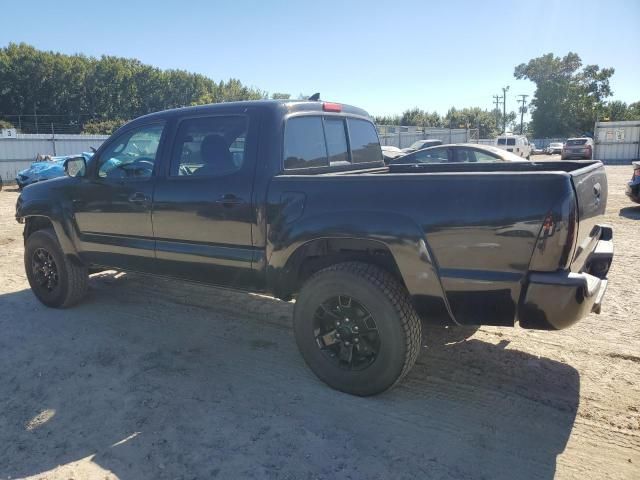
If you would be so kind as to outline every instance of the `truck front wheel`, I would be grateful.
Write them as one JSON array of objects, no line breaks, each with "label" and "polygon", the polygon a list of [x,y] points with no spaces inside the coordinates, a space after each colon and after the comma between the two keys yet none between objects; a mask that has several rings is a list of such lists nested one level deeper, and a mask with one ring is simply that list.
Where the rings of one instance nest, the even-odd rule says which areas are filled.
[{"label": "truck front wheel", "polygon": [[365,396],[380,393],[394,386],[410,371],[418,356],[421,342],[421,322],[412,305],[405,289],[392,275],[373,265],[355,262],[333,265],[313,275],[301,289],[294,308],[294,331],[297,344],[306,363],[319,378],[333,388],[351,394]]},{"label": "truck front wheel", "polygon": [[45,305],[51,307],[69,307],[80,301],[85,294],[87,289],[88,275],[86,267],[75,263],[64,254],[58,242],[55,232],[51,229],[37,230],[29,236],[26,241],[24,259],[26,274],[33,293]]}]

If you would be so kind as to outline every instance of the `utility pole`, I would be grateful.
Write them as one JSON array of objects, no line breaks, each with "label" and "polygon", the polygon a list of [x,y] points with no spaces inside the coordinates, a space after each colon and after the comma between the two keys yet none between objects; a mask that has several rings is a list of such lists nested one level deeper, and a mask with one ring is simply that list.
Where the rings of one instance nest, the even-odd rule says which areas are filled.
[{"label": "utility pole", "polygon": [[521,118],[520,133],[522,136],[523,132],[523,116],[525,112],[525,108],[526,98],[530,95],[526,95],[522,94],[517,96],[522,98],[518,101],[522,101],[522,105],[520,108]]},{"label": "utility pole", "polygon": [[500,128],[498,127],[499,117],[499,106],[503,97],[502,97],[498,95],[494,95],[493,97],[494,99],[496,115],[496,128]]},{"label": "utility pole", "polygon": [[509,86],[507,86],[502,88],[503,92],[503,134],[506,134],[506,93],[509,89]]}]

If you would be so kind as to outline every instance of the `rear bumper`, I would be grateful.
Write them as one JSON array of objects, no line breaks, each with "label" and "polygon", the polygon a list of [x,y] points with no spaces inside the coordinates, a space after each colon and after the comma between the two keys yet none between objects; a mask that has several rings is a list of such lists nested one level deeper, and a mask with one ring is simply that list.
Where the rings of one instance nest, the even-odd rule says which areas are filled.
[{"label": "rear bumper", "polygon": [[627,185],[625,193],[631,200],[637,203],[640,203],[640,182],[636,182],[632,181],[627,184]]},{"label": "rear bumper", "polygon": [[570,152],[563,151],[561,154],[563,159],[587,159],[587,160],[591,159],[591,154],[587,152]]},{"label": "rear bumper", "polygon": [[610,227],[602,227],[601,237],[586,264],[586,271],[579,273],[567,271],[560,271],[545,273],[535,272],[530,274],[518,315],[520,326],[524,328],[548,330],[557,330],[569,327],[591,312],[600,313],[601,306],[606,290],[608,281],[606,277],[613,257],[613,248],[612,233]]}]

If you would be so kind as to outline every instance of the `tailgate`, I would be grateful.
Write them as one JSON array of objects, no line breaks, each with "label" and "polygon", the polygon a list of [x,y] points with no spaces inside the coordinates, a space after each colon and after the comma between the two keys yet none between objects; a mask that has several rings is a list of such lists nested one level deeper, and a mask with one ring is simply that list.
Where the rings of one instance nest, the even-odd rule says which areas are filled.
[{"label": "tailgate", "polygon": [[604,166],[601,162],[594,162],[584,167],[570,172],[577,200],[578,223],[576,236],[577,240],[573,258],[571,262],[571,270],[577,272],[582,271],[589,256],[593,252],[602,233],[600,226],[606,207],[608,190],[606,173]]}]

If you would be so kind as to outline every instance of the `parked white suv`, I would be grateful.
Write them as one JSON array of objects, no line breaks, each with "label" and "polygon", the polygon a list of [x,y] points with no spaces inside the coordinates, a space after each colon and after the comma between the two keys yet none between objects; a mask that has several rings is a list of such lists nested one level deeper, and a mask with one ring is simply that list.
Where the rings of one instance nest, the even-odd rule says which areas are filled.
[{"label": "parked white suv", "polygon": [[503,149],[528,160],[530,159],[532,147],[525,135],[512,135],[508,134],[497,137],[495,141],[495,146],[499,148]]}]

